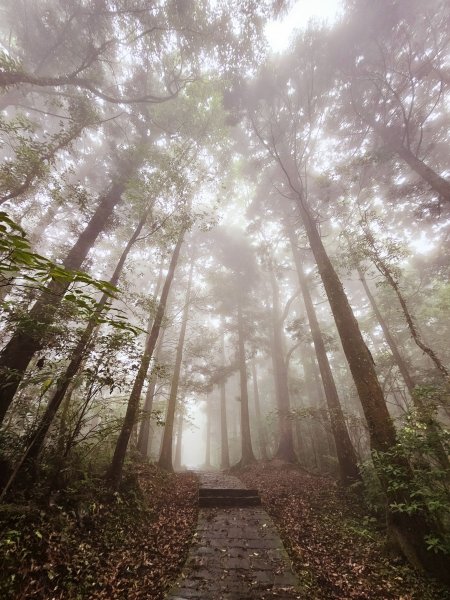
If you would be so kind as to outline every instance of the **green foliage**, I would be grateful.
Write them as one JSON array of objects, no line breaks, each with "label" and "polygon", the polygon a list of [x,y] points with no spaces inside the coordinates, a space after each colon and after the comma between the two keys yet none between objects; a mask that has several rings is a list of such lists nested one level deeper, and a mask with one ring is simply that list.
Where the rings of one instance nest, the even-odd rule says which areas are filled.
[{"label": "green foliage", "polygon": [[[28,191],[33,183],[43,179],[50,173],[51,167],[55,162],[57,153],[64,148],[68,149],[73,141],[78,137],[84,129],[97,123],[98,117],[93,107],[82,98],[69,101],[68,111],[70,115],[68,126],[64,126],[61,120],[59,124],[59,130],[55,133],[43,132],[39,138],[37,124],[20,114],[10,121],[0,116],[0,131],[2,138],[0,146],[8,149],[8,158],[3,161],[0,167],[0,194],[2,202],[16,197]],[[12,149],[13,155],[9,156]]]},{"label": "green foliage", "polygon": [[18,72],[22,71],[22,65],[8,53],[3,50],[0,50],[0,69],[4,72]]},{"label": "green foliage", "polygon": [[450,437],[448,431],[439,429],[433,430],[434,437],[430,435],[428,426],[415,413],[407,414],[405,423],[398,433],[398,440],[396,446],[387,452],[374,452],[372,456],[373,462],[367,462],[362,465],[362,471],[366,501],[370,509],[379,515],[383,515],[387,500],[380,483],[381,479],[388,495],[394,496],[400,493],[402,500],[389,502],[389,509],[394,512],[403,512],[409,515],[424,514],[431,520],[430,525],[435,531],[426,540],[430,550],[450,554],[450,483],[449,472],[437,464],[434,444],[437,438],[448,453]]},{"label": "green foliage", "polygon": [[21,285],[41,291],[45,291],[50,282],[57,282],[68,289],[64,296],[64,301],[75,306],[79,314],[84,319],[95,318],[98,323],[107,323],[119,329],[131,331],[137,335],[139,328],[134,327],[129,324],[124,312],[114,307],[107,316],[101,312],[99,303],[88,289],[105,294],[112,300],[118,290],[106,281],[96,279],[81,271],[71,271],[33,251],[30,243],[23,229],[18,225],[4,212],[0,212],[0,286],[8,286],[15,278],[20,278]]}]

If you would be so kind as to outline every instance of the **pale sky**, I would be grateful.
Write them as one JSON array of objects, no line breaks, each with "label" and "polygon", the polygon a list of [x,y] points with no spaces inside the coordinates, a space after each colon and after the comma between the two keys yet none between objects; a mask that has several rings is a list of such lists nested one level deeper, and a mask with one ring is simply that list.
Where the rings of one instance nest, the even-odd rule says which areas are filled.
[{"label": "pale sky", "polygon": [[291,40],[291,35],[295,29],[301,29],[306,27],[311,19],[322,21],[331,24],[335,21],[339,12],[341,4],[341,0],[297,0],[290,11],[282,19],[270,22],[266,25],[265,32],[269,44],[274,52],[282,52],[288,47]]}]

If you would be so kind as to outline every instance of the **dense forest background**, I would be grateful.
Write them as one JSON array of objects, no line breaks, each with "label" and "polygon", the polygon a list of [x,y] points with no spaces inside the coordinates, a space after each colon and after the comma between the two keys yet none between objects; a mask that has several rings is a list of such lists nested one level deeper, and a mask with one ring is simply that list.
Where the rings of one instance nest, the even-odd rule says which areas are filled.
[{"label": "dense forest background", "polygon": [[[106,505],[132,490],[136,470],[151,461],[167,472],[189,468],[243,468],[260,460],[299,464],[309,472],[330,477],[357,499],[413,567],[447,581],[450,549],[449,494],[449,243],[450,170],[449,165],[450,5],[444,0],[345,0],[333,20],[291,24],[281,35],[292,36],[281,52],[268,45],[268,27],[291,20],[297,2],[214,0],[2,0],[0,8],[0,250],[1,350],[0,361],[0,481],[6,533],[2,547],[7,565],[27,556],[19,532],[26,506],[62,507],[79,520],[96,517],[99,502],[91,498],[101,488]],[[5,583],[8,594],[17,589],[14,576]],[[34,545],[42,544],[40,529],[34,526]]]}]

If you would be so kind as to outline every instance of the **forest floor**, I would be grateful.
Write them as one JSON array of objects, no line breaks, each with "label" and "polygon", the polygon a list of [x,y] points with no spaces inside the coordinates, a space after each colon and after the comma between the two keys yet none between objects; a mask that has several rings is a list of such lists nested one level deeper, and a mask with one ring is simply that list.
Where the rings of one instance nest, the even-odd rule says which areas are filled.
[{"label": "forest floor", "polygon": [[332,479],[312,475],[294,466],[285,465],[277,461],[250,466],[238,474],[245,484],[258,489],[262,499],[263,506],[272,518],[300,579],[306,597],[316,600],[368,600],[450,600],[450,590],[416,573],[399,557],[390,553],[386,546],[384,532],[378,528],[375,520],[367,516],[367,512],[355,495],[345,494]]},{"label": "forest floor", "polygon": [[[197,476],[192,473],[168,474],[151,465],[142,466],[125,482],[124,491],[111,497],[102,486],[101,481],[80,481],[61,497],[55,496],[50,501],[38,500],[0,506],[0,599],[23,600],[30,598],[41,600],[162,600],[178,576],[186,559],[197,522]],[[450,600],[450,590],[416,573],[398,557],[390,553],[384,543],[384,535],[356,497],[345,493],[330,479],[309,474],[297,467],[283,465],[274,461],[253,466],[236,473],[247,486],[258,488],[265,508],[275,524],[301,582],[303,597],[313,600]]]},{"label": "forest floor", "polygon": [[80,482],[76,490],[67,490],[63,497],[53,498],[50,507],[48,502],[4,505],[0,507],[0,599],[23,600],[30,598],[42,600],[123,600],[161,600],[180,571],[186,558],[197,519],[197,477],[191,473],[168,474],[149,464],[138,468],[133,477],[125,483],[124,492],[110,497],[100,482]]}]

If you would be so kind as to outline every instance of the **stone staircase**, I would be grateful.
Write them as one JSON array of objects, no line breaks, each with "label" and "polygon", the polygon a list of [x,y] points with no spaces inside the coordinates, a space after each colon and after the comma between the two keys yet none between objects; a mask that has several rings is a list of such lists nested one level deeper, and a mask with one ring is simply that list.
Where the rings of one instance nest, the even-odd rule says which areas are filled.
[{"label": "stone staircase", "polygon": [[260,506],[261,500],[257,490],[255,489],[217,488],[200,487],[198,500],[200,508],[240,508]]},{"label": "stone staircase", "polygon": [[183,572],[167,596],[166,600],[269,600],[276,599],[289,600],[312,599],[299,593],[299,581],[292,570],[288,556],[269,516],[262,507],[257,490],[246,489],[244,484],[236,477],[220,472],[199,472],[199,503],[200,507],[197,527]]}]

